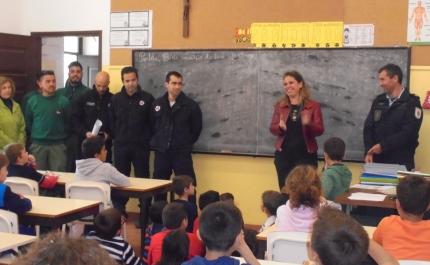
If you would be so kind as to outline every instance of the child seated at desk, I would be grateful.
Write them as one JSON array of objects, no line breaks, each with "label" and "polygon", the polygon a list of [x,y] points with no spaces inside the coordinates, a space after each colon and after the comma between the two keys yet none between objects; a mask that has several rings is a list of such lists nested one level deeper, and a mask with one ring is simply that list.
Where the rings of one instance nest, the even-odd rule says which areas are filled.
[{"label": "child seated at desk", "polygon": [[173,177],[172,186],[173,191],[180,197],[172,202],[178,202],[183,204],[187,210],[188,222],[186,229],[187,232],[192,233],[193,229],[194,222],[198,215],[197,205],[194,203],[188,201],[188,197],[195,194],[195,188],[193,184],[193,179],[189,176],[183,175]]},{"label": "child seated at desk", "polygon": [[286,179],[285,190],[289,194],[289,199],[286,204],[280,206],[277,210],[276,226],[278,231],[312,232],[312,226],[317,217],[316,211],[321,204],[326,203],[325,199],[321,197],[322,193],[321,182],[319,177],[315,168],[309,165],[299,165],[292,170]]},{"label": "child seated at desk", "polygon": [[349,189],[352,178],[352,173],[346,166],[342,164],[342,160],[345,155],[345,144],[343,140],[337,137],[331,137],[325,141],[324,146],[324,151],[325,165],[323,170],[323,174],[321,179],[323,192],[326,199],[332,201],[338,196],[345,192]]},{"label": "child seated at desk", "polygon": [[[220,196],[219,192],[213,190],[209,190],[209,191],[202,193],[199,197],[199,207],[200,211],[203,211],[206,206],[215,202],[220,201]],[[194,222],[193,227],[193,233],[196,233],[199,227],[199,223],[200,217],[197,217]]]},{"label": "child seated at desk", "polygon": [[182,265],[223,265],[240,264],[235,258],[230,257],[233,251],[237,251],[245,260],[247,264],[256,265],[260,265],[248,246],[245,242],[244,235],[242,228],[243,224],[243,220],[241,212],[234,204],[226,202],[216,202],[207,206],[201,214],[200,225],[198,233],[206,246],[206,253],[205,257],[197,256],[187,262]]},{"label": "child seated at desk", "polygon": [[400,216],[394,215],[383,218],[377,227],[373,235],[373,240],[375,241],[391,253],[397,260],[413,260],[430,261],[430,221],[426,221],[422,220],[425,212],[428,209],[430,201],[430,185],[428,181],[422,177],[414,176],[407,176],[400,181],[397,186],[397,194],[396,207]]},{"label": "child seated at desk", "polygon": [[121,213],[117,210],[113,208],[109,208],[99,213],[96,217],[94,221],[94,225],[95,231],[91,231],[85,238],[90,239],[97,241],[101,247],[105,249],[113,259],[114,259],[120,264],[133,265],[142,264],[140,258],[136,256],[131,246],[127,243],[121,235],[120,237],[121,227],[124,225],[125,221],[122,217]]},{"label": "child seated at desk", "polygon": [[[110,163],[105,163],[107,152],[105,148],[105,144],[103,139],[96,137],[85,139],[82,144],[82,152],[85,158],[81,160],[76,160],[76,180],[86,180],[106,183],[109,184],[113,184],[119,187],[123,187],[130,186],[130,178],[122,174],[114,167]],[[123,203],[112,198],[112,203],[115,209],[118,209],[127,219],[128,215],[125,210],[125,206]]]},{"label": "child seated at desk", "polygon": [[147,265],[148,263],[148,254],[151,241],[153,236],[158,233],[165,230],[165,228],[162,219],[162,213],[165,207],[168,203],[169,202],[162,200],[164,201],[159,201],[155,202],[151,205],[149,209],[149,213],[150,221],[152,222],[147,228],[145,236],[144,247],[144,251],[142,256],[142,260],[143,260],[142,264]]},{"label": "child seated at desk", "polygon": [[23,195],[12,192],[10,188],[4,183],[7,177],[8,173],[7,167],[9,164],[8,158],[4,154],[0,153],[0,209],[8,210],[17,214],[24,213],[31,210],[32,206],[31,202],[28,198],[24,198]]},{"label": "child seated at desk", "polygon": [[355,220],[341,211],[331,207],[322,207],[318,212],[318,218],[313,225],[313,231],[311,239],[312,259],[315,262],[305,261],[304,265],[316,264],[321,265],[341,264],[350,265],[359,265],[365,258],[368,253],[378,264],[391,265],[399,265],[398,261],[388,252],[374,241],[369,239],[368,235],[364,228]]},{"label": "child seated at desk", "polygon": [[[187,215],[187,211],[185,207],[182,203],[173,202],[165,206],[163,210],[162,217],[163,223],[166,228],[166,230],[158,233],[153,236],[151,241],[148,256],[148,265],[155,265],[161,259],[162,255],[162,244],[165,237],[169,232],[175,229],[181,229],[185,230],[188,225]],[[203,243],[198,238],[196,234],[191,233],[187,233],[189,240],[190,244],[188,253],[187,260],[192,258],[195,256],[199,256],[203,255],[204,251],[204,247]]]},{"label": "child seated at desk", "polygon": [[277,209],[284,204],[282,194],[276,191],[270,190],[269,191],[265,191],[262,195],[262,200],[261,209],[267,216],[265,223],[264,223],[259,231],[260,233],[262,232],[271,226],[275,224],[276,218]]},{"label": "child seated at desk", "polygon": [[52,172],[48,171],[44,174],[39,173],[36,169],[37,165],[35,159],[33,155],[29,155],[25,148],[24,144],[18,143],[11,143],[4,147],[3,152],[8,158],[10,162],[8,168],[8,177],[20,177],[29,179],[38,182],[40,188],[39,193],[40,196],[51,195],[47,190],[52,188],[56,185],[58,178]]}]

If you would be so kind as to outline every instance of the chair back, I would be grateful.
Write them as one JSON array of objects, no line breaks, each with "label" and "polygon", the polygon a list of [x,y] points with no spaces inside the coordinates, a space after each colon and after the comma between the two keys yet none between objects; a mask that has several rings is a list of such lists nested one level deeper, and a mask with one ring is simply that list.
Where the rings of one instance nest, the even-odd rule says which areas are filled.
[{"label": "chair back", "polygon": [[8,211],[0,209],[0,232],[10,233],[17,234],[19,233],[18,221],[18,217],[15,213]]},{"label": "chair back", "polygon": [[65,197],[68,198],[73,199],[90,200],[94,200],[102,202],[100,206],[99,211],[103,211],[105,209],[109,208],[110,194],[110,187],[108,184],[99,182],[83,180],[79,180],[66,183],[66,188]]},{"label": "chair back", "polygon": [[302,264],[306,260],[312,260],[312,253],[311,249],[310,244],[311,233],[298,232],[292,231],[278,231],[269,233],[267,239],[267,254],[268,260],[289,263]]},{"label": "chair back", "polygon": [[10,187],[13,192],[15,193],[19,193],[23,195],[39,196],[39,186],[38,182],[26,178],[18,177],[7,177],[6,181],[5,179],[5,184]]},{"label": "chair back", "polygon": [[411,260],[398,260],[399,264],[402,265],[429,265],[430,263],[429,261],[425,261]]}]

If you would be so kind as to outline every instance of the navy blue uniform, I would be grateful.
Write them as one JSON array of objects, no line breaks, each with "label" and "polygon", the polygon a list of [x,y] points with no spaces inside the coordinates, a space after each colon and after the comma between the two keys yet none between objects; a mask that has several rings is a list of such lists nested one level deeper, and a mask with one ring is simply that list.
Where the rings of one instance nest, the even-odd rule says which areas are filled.
[{"label": "navy blue uniform", "polygon": [[385,93],[380,95],[373,101],[371,109],[367,117],[364,125],[363,136],[365,148],[365,155],[375,145],[379,143],[383,152],[378,155],[374,153],[373,158],[374,163],[384,163],[405,165],[408,170],[415,168],[414,159],[415,150],[418,145],[419,132],[423,118],[421,105],[419,97],[411,93],[405,89],[399,98],[393,102],[389,107],[389,101]]},{"label": "navy blue uniform", "polygon": [[[176,175],[188,175],[194,179],[194,184],[196,187],[196,181],[191,152],[193,144],[197,141],[202,130],[202,113],[200,108],[196,102],[188,97],[182,92],[177,96],[175,103],[171,108],[168,98],[168,94],[166,91],[165,95],[155,100],[152,106],[151,113],[151,119],[154,129],[154,135],[151,140],[150,145],[155,150],[154,167],[154,178],[169,180],[173,170]],[[166,200],[167,194],[156,196],[155,200]],[[195,203],[195,196],[190,196],[189,200]]]}]

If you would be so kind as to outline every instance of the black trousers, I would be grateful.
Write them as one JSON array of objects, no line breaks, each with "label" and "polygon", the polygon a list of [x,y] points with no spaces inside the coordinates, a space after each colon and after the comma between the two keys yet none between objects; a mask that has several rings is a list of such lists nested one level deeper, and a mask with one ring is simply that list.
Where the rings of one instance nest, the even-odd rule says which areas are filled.
[{"label": "black trousers", "polygon": [[[148,145],[142,144],[127,144],[123,145],[114,145],[114,164],[117,170],[121,173],[129,177],[131,172],[131,165],[133,164],[135,176],[137,178],[150,178],[149,161],[150,153],[150,149]],[[125,210],[127,202],[129,201],[129,198],[123,197],[119,197],[111,196],[112,202],[115,208],[119,210],[123,213],[125,217],[128,217]]]},{"label": "black trousers", "polygon": [[[194,186],[197,186],[196,178],[193,166],[192,154],[188,151],[182,152],[168,152],[164,153],[159,151],[155,151],[154,166],[154,179],[158,179],[169,180],[173,171],[176,176],[181,175],[187,175],[194,179]],[[154,200],[157,201],[163,200],[167,200],[167,194],[163,194],[161,195],[157,195]],[[189,196],[189,201],[195,204],[196,200],[196,196]]]},{"label": "black trousers", "polygon": [[301,165],[310,165],[316,168],[318,167],[317,152],[310,154],[305,150],[299,150],[302,148],[298,148],[298,150],[288,150],[284,149],[281,151],[275,150],[275,158],[274,162],[276,169],[278,177],[278,184],[280,189],[285,186],[285,181],[288,175],[296,166]]}]

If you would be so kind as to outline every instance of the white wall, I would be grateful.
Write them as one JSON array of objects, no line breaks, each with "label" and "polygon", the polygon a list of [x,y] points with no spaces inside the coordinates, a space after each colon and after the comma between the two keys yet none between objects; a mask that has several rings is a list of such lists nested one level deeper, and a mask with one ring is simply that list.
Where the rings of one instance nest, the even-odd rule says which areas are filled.
[{"label": "white wall", "polygon": [[0,0],[0,8],[1,12],[0,17],[0,32],[3,33],[16,34],[23,35],[23,17],[24,13],[23,9],[25,0]]},{"label": "white wall", "polygon": [[[22,34],[28,35],[32,32],[61,31],[81,31],[102,30],[102,65],[110,65],[110,48],[109,44],[110,24],[110,0],[75,0],[71,1],[59,0],[0,0],[2,13],[1,17],[5,13],[9,14],[14,17],[11,22],[17,20],[15,14],[9,10],[15,11],[16,7],[11,8],[18,2],[23,2],[23,13],[19,21],[23,20]],[[3,9],[3,2],[7,2],[8,9]],[[0,30],[3,23],[0,19]]]},{"label": "white wall", "polygon": [[[78,55],[78,60],[82,65],[84,75],[83,73],[82,83],[86,86],[91,88],[93,84],[93,80],[89,80],[89,68],[94,68],[98,69],[98,56],[90,56]],[[93,78],[90,79],[94,79],[94,76]]]}]

